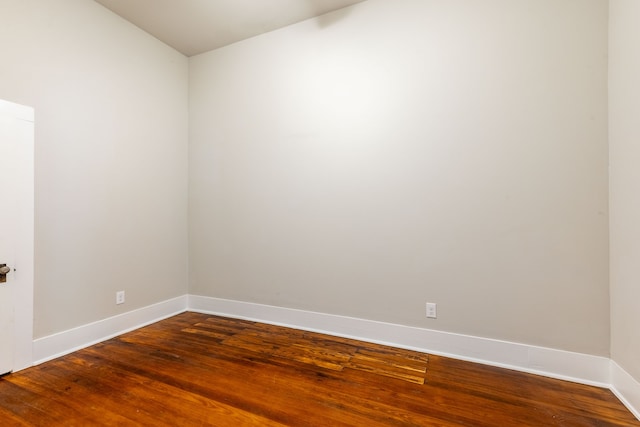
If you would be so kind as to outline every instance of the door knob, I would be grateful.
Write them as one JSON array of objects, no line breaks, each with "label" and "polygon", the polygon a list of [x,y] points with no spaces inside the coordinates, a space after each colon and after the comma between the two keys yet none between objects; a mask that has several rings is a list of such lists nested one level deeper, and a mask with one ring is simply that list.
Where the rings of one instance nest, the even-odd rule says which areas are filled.
[{"label": "door knob", "polygon": [[11,270],[12,269],[4,264],[0,264],[0,275],[4,275],[8,274]]}]

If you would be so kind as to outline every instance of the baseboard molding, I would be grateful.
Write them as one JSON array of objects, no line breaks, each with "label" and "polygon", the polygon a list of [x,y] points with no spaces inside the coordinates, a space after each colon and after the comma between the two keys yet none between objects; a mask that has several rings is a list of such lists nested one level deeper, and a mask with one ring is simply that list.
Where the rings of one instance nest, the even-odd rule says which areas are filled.
[{"label": "baseboard molding", "polygon": [[188,306],[191,311],[256,321],[398,347],[475,362],[606,388],[610,386],[610,358],[601,357],[497,340],[431,330],[349,317],[215,298],[189,295]]},{"label": "baseboard molding", "polygon": [[48,336],[33,341],[34,366],[188,310],[203,313],[255,321],[403,348],[475,362],[610,389],[640,421],[640,383],[613,361],[607,358],[491,339],[438,331],[336,315],[230,300],[192,295],[185,295],[176,298]]},{"label": "baseboard molding", "polygon": [[34,340],[33,345],[34,365],[42,363],[73,352],[130,331],[186,311],[188,299],[185,295],[128,312],[45,337]]},{"label": "baseboard molding", "polygon": [[640,421],[640,383],[636,380],[615,362],[616,361],[611,360],[611,390],[634,415]]}]

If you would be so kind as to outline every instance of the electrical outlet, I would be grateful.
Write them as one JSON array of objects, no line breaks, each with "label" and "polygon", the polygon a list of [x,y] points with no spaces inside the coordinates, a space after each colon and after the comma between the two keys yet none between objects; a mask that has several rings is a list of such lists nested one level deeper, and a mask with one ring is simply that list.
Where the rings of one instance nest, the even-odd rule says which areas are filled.
[{"label": "electrical outlet", "polygon": [[120,291],[116,292],[116,303],[117,305],[126,303],[125,302],[125,291]]},{"label": "electrical outlet", "polygon": [[429,318],[437,318],[437,307],[436,303],[426,303],[426,317]]}]

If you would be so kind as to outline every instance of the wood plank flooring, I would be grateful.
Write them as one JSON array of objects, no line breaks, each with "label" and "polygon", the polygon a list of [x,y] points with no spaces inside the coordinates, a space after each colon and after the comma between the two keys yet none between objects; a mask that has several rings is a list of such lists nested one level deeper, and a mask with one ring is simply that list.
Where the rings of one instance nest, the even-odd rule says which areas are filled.
[{"label": "wood plank flooring", "polygon": [[194,313],[179,315],[41,365],[0,378],[0,426],[247,426],[640,426],[640,422],[607,390],[431,355],[285,328]]}]

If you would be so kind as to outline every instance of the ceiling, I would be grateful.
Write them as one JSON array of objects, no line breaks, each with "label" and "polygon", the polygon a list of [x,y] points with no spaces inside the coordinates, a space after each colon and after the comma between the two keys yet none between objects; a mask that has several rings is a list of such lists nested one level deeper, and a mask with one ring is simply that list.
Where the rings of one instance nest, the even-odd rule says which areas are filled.
[{"label": "ceiling", "polygon": [[184,54],[190,56],[205,52],[298,22],[358,3],[364,0],[94,0]]}]

